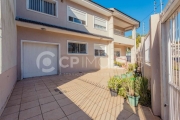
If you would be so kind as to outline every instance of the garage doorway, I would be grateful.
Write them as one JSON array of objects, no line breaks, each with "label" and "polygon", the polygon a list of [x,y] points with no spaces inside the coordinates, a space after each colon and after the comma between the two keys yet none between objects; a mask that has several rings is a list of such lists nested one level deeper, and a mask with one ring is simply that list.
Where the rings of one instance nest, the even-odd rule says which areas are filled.
[{"label": "garage doorway", "polygon": [[21,78],[27,78],[43,76],[53,75],[57,75],[59,71],[58,61],[60,54],[60,45],[55,43],[38,42],[32,41],[22,41],[21,44]]}]

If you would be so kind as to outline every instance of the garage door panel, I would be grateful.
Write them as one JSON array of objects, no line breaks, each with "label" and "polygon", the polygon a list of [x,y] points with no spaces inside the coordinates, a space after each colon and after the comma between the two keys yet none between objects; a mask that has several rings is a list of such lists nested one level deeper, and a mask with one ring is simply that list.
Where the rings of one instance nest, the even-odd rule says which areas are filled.
[{"label": "garage door panel", "polygon": [[42,76],[58,74],[57,71],[58,71],[57,67],[58,69],[58,46],[56,45],[41,44],[37,43],[23,43],[23,78],[33,77]]}]

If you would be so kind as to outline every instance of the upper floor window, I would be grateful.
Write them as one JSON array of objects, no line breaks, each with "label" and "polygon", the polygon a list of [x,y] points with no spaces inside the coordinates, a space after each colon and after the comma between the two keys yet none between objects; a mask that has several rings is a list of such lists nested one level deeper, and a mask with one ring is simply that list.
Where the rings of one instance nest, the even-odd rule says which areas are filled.
[{"label": "upper floor window", "polygon": [[39,12],[40,12],[51,15],[56,16],[57,15],[57,11],[56,8],[57,10],[56,6],[57,8],[56,1],[50,0],[26,0],[28,1],[28,5],[27,3],[28,7],[28,9],[33,10]]},{"label": "upper floor window", "polygon": [[94,28],[101,30],[107,30],[107,21],[103,19],[96,17],[94,17]]},{"label": "upper floor window", "polygon": [[67,12],[68,10],[67,17],[68,21],[80,24],[85,25],[87,25],[87,13],[81,11],[68,6],[67,9],[68,9]]}]

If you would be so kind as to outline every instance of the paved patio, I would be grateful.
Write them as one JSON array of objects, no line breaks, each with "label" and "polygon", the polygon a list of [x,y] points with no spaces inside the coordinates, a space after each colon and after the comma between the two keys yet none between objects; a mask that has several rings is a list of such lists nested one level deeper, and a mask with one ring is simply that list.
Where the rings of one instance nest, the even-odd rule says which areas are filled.
[{"label": "paved patio", "polygon": [[160,118],[153,116],[149,109],[145,107],[139,106],[136,108],[129,106],[126,100],[119,96],[117,96],[106,89],[107,83],[110,77],[116,74],[121,74],[126,71],[118,69],[116,70],[102,70],[90,73],[78,74],[68,74],[60,76],[52,76],[32,78],[17,82],[14,89],[12,94],[2,115],[0,120],[93,120],[140,120],[157,120]]}]

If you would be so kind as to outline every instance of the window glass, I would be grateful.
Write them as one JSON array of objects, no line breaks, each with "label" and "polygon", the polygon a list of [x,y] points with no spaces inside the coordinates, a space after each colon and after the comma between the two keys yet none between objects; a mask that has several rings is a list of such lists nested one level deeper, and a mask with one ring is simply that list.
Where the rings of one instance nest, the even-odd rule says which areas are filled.
[{"label": "window glass", "polygon": [[97,17],[94,17],[94,28],[102,30],[106,30],[107,28],[107,21]]},{"label": "window glass", "polygon": [[69,42],[68,45],[68,53],[77,53],[86,54],[87,52],[86,48],[86,44],[78,43],[73,43]]},{"label": "window glass", "polygon": [[79,10],[75,9],[71,7],[68,7],[68,15],[69,21],[74,22],[80,24],[86,25],[86,18],[87,14],[86,13]]},{"label": "window glass", "polygon": [[81,20],[80,20],[76,18],[74,18],[74,22],[81,24],[82,23]]},{"label": "window glass", "polygon": [[29,4],[28,8],[32,10],[39,11],[37,12],[41,12],[51,15],[56,16],[56,3],[55,2],[51,2],[46,0],[29,0],[29,2],[28,6]]},{"label": "window glass", "polygon": [[94,50],[95,54],[94,52],[95,56],[106,56],[106,46],[104,45],[95,44],[94,46]]},{"label": "window glass", "polygon": [[115,55],[116,57],[120,57],[120,51],[115,51]]}]

